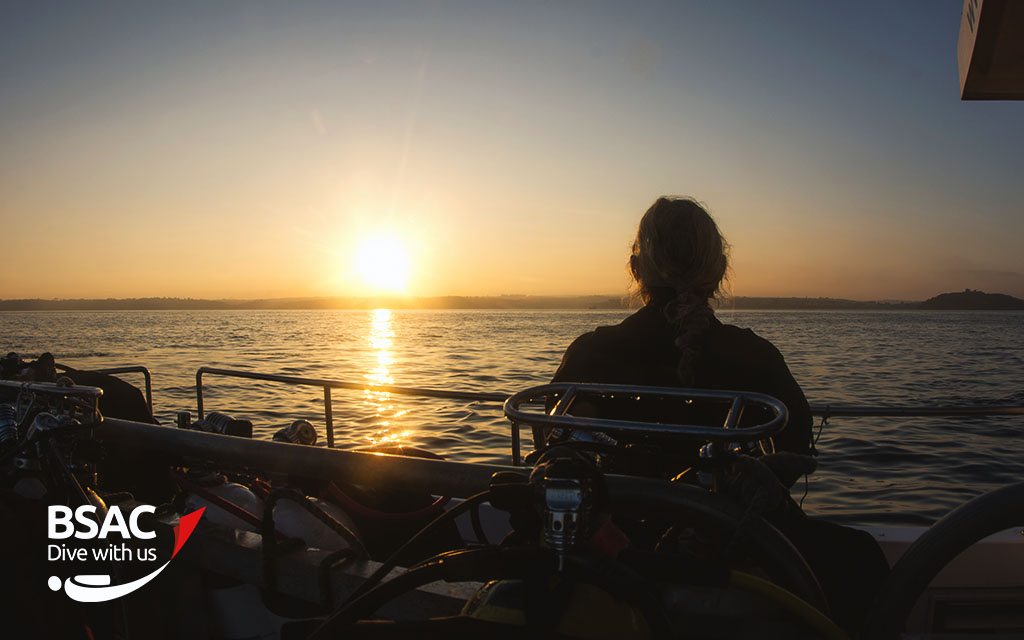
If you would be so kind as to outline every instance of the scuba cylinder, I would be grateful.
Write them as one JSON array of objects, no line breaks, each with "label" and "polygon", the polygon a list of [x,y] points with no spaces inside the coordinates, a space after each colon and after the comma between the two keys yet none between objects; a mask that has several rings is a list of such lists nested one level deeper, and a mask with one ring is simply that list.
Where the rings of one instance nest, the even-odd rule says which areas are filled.
[{"label": "scuba cylinder", "polygon": [[251,421],[238,419],[220,412],[211,412],[203,419],[193,424],[193,429],[200,429],[204,431],[239,437],[252,438],[253,425]]},{"label": "scuba cylinder", "polygon": [[273,435],[273,440],[276,441],[307,445],[315,445],[317,441],[317,432],[315,427],[306,420],[300,419],[294,421],[288,426],[281,429]]},{"label": "scuba cylinder", "polygon": [[[205,520],[220,525],[251,532],[255,532],[259,529],[252,523],[248,522],[229,512],[202,496],[191,494],[186,500],[186,509],[191,512],[205,507]],[[262,502],[253,492],[243,485],[235,483],[225,483],[218,486],[205,488],[212,494],[226,500],[236,506],[252,514],[262,514]]]},{"label": "scuba cylinder", "polygon": [[0,404],[0,450],[6,449],[18,441],[18,422],[15,407],[10,404]]},{"label": "scuba cylinder", "polygon": [[[307,546],[332,551],[348,548],[351,544],[305,509],[292,501],[284,500],[277,503],[274,507],[273,513],[275,529],[287,537],[301,539]],[[318,508],[342,524],[359,538],[360,534],[352,518],[338,506],[324,500],[312,499],[311,502]]]}]

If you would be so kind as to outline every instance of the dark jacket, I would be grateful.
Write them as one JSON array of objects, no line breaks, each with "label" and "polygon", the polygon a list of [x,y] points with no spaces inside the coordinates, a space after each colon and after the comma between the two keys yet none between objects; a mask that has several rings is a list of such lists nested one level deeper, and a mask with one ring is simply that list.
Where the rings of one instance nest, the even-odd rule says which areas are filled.
[{"label": "dark jacket", "polygon": [[[676,336],[663,311],[664,304],[651,303],[615,326],[601,327],[578,338],[569,346],[552,381],[682,387],[677,371],[680,353],[675,344]],[[888,573],[888,563],[874,539],[865,532],[809,518],[790,500],[785,507],[763,515],[792,541],[814,570],[828,599],[833,618],[846,629],[858,629],[876,591]],[[812,418],[806,398],[790,372],[779,350],[750,330],[723,324],[713,317],[704,334],[695,367],[693,387],[758,392],[773,396],[788,406],[789,418],[786,428],[774,438],[777,449],[806,454],[811,447]],[[640,403],[630,399],[613,399],[581,405],[578,399],[572,406],[572,414],[607,418],[699,424],[722,424],[723,416],[697,415],[677,401]],[[740,426],[762,420],[766,416],[745,411]],[[645,451],[663,452],[676,448],[653,442]],[[641,466],[644,475],[651,467]]]},{"label": "dark jacket", "polygon": [[[677,371],[680,353],[675,344],[676,335],[663,312],[663,304],[651,303],[616,325],[602,327],[580,336],[568,347],[553,382],[583,382],[674,387],[681,387]],[[724,324],[713,317],[702,338],[692,386],[697,388],[748,391],[767,394],[781,400],[790,411],[787,427],[774,440],[778,450],[807,453],[810,447],[812,419],[806,398],[787,367],[782,355],[773,345],[750,330]],[[722,424],[716,415],[681,415],[678,401],[671,406],[651,401],[639,407],[633,402],[626,408],[610,403],[598,407],[574,406],[573,414],[588,414],[611,418]],[[752,424],[766,416],[745,410],[741,426]]]}]

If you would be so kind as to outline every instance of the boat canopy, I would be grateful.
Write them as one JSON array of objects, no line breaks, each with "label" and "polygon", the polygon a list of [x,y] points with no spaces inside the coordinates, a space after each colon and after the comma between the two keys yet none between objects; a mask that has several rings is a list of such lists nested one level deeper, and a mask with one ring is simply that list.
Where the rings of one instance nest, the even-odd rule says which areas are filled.
[{"label": "boat canopy", "polygon": [[961,99],[966,100],[1024,100],[1024,2],[1009,0],[965,0],[962,15],[958,43],[958,56]]}]

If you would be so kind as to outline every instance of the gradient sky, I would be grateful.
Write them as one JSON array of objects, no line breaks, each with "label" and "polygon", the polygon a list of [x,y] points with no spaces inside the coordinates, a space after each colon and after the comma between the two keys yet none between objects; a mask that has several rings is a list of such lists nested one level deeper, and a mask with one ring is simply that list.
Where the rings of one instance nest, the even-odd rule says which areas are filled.
[{"label": "gradient sky", "polygon": [[750,2],[587,3],[582,2],[264,3],[81,3],[0,2],[0,204],[7,266],[0,276],[0,298],[161,296],[250,298],[373,294],[354,261],[368,236],[396,236],[410,254],[409,295],[577,294],[625,292],[627,252],[640,215],[659,194],[690,194],[707,205],[732,245],[734,295],[917,299],[967,287],[1024,296],[1024,102],[960,102],[955,51],[962,1]]}]

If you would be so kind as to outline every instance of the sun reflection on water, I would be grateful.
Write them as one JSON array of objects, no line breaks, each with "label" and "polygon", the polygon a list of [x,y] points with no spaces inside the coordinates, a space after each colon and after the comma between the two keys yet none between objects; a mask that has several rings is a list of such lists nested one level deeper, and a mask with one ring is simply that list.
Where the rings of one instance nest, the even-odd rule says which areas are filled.
[{"label": "sun reflection on water", "polygon": [[[364,376],[370,385],[389,385],[394,383],[391,368],[394,363],[393,349],[394,333],[392,325],[392,312],[388,309],[377,309],[371,312],[369,333],[367,339],[370,352],[368,371]],[[366,438],[373,444],[400,444],[413,433],[409,430],[395,431],[391,421],[404,415],[409,411],[400,409],[395,405],[392,392],[368,389],[363,391],[363,406],[374,416],[373,425],[377,430]]]}]

